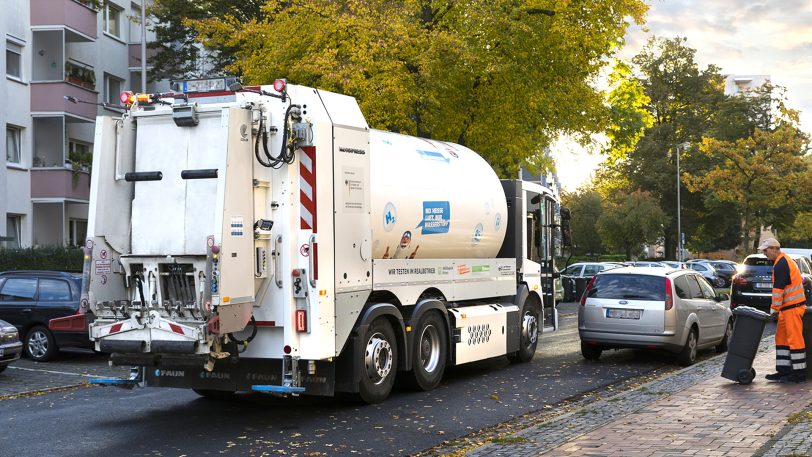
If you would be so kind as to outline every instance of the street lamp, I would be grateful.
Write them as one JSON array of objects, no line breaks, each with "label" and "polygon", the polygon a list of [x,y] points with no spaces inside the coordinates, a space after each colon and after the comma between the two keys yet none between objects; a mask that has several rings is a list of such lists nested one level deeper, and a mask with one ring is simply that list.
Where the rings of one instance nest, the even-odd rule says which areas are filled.
[{"label": "street lamp", "polygon": [[680,182],[680,150],[686,150],[690,145],[690,143],[686,142],[676,146],[676,150],[677,188],[677,230],[678,252],[678,262],[684,262],[684,236],[681,230],[681,212],[680,191],[681,187]]}]

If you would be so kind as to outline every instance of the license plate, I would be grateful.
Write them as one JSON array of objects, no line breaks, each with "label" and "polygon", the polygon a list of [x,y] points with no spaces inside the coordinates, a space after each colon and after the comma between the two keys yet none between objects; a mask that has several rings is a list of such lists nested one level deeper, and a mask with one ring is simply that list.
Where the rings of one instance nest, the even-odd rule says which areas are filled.
[{"label": "license plate", "polygon": [[627,319],[641,319],[641,310],[617,309],[606,309],[606,318]]},{"label": "license plate", "polygon": [[770,283],[756,283],[755,286],[756,288],[763,289],[770,289],[772,288]]}]

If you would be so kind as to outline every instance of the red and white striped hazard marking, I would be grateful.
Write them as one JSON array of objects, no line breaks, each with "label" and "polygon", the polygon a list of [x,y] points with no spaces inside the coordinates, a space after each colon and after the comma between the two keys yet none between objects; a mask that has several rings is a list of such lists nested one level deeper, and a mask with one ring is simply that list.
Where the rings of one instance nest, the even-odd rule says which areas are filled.
[{"label": "red and white striped hazard marking", "polygon": [[300,215],[301,229],[312,230],[315,234],[317,230],[317,221],[316,212],[317,208],[316,201],[316,194],[317,190],[316,183],[316,158],[315,147],[306,147],[302,149],[303,153],[299,155],[300,159]]}]

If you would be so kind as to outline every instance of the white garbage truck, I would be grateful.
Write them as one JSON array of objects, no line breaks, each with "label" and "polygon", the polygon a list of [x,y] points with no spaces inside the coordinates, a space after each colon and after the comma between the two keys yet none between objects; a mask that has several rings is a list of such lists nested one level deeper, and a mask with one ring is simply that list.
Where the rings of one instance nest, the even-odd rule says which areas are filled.
[{"label": "white garbage truck", "polygon": [[476,152],[456,144],[370,129],[354,98],[278,80],[272,85],[248,87],[211,80],[183,82],[181,94],[121,94],[127,111],[120,117],[99,116],[96,125],[81,308],[97,350],[110,354],[112,364],[133,367],[130,378],[99,380],[103,384],[190,388],[205,396],[251,391],[291,394],[332,395],[336,392],[355,392],[366,402],[380,402],[388,396],[397,375],[407,377],[418,389],[430,390],[439,384],[446,367],[499,356],[526,363],[535,355],[541,331],[557,327],[553,285],[553,255],[558,224],[557,194],[539,183],[501,179]]}]

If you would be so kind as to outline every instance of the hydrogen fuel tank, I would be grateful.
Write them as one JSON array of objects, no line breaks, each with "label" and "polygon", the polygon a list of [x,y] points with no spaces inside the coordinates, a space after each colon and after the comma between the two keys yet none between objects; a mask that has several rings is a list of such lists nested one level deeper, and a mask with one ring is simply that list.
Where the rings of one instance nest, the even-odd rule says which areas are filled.
[{"label": "hydrogen fuel tank", "polygon": [[377,259],[393,259],[488,258],[496,256],[505,238],[507,209],[504,191],[497,175],[483,158],[469,148],[452,143],[375,130],[370,130],[370,174],[372,230],[372,258]]}]

